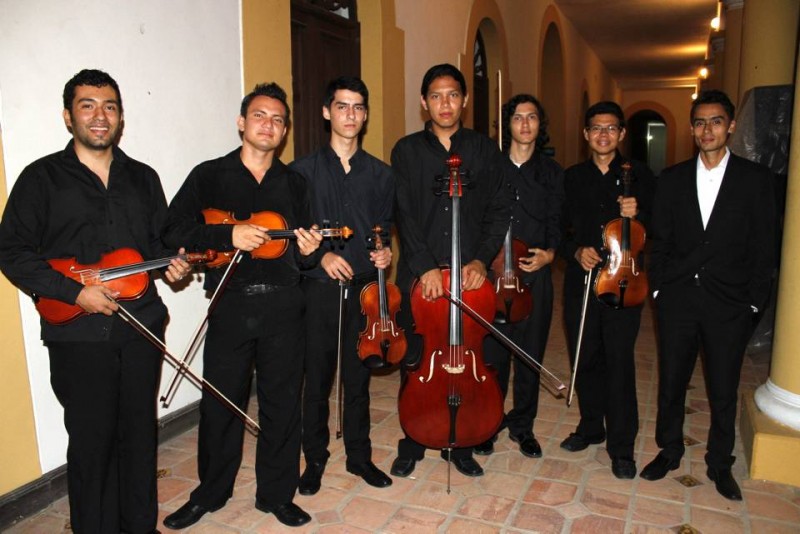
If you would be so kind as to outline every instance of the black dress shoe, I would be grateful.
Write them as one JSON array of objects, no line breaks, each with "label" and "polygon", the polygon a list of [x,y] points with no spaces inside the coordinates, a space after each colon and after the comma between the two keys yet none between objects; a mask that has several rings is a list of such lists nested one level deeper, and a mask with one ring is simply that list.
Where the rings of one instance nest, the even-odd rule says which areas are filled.
[{"label": "black dress shoe", "polygon": [[612,459],[612,472],[617,479],[633,479],[636,475],[636,465],[634,460],[629,457],[617,457]]},{"label": "black dress shoe", "polygon": [[408,458],[401,457],[397,457],[393,462],[389,472],[394,476],[401,477],[407,477],[412,474],[415,468],[416,460]]},{"label": "black dress shoe", "polygon": [[361,477],[366,483],[374,487],[382,488],[392,485],[392,479],[379,469],[370,460],[368,462],[357,464],[346,463],[346,469],[348,472]]},{"label": "black dress shoe", "polygon": [[560,445],[560,447],[571,452],[577,452],[586,449],[589,445],[602,443],[605,439],[605,435],[593,436],[584,436],[578,433],[571,433]]},{"label": "black dress shoe", "polygon": [[478,455],[485,456],[491,455],[494,451],[494,447],[493,444],[496,438],[492,438],[474,447],[473,448],[473,452]]},{"label": "black dress shoe", "polygon": [[653,481],[663,479],[669,471],[677,469],[680,465],[680,459],[671,459],[660,453],[652,461],[643,468],[640,474],[640,477],[646,480]]},{"label": "black dress shoe", "polygon": [[256,500],[256,509],[266,513],[273,513],[278,521],[288,526],[295,527],[308,523],[311,519],[310,515],[303,510],[298,506],[292,502],[285,503],[277,505],[269,505]]},{"label": "black dress shoe", "polygon": [[542,455],[542,450],[540,445],[533,435],[533,434],[528,433],[526,434],[509,434],[509,438],[513,441],[519,444],[520,451],[524,456],[532,458],[540,458]]},{"label": "black dress shoe", "polygon": [[302,495],[314,495],[320,490],[321,484],[321,479],[325,469],[325,462],[308,462],[304,471],[299,481],[298,492]]},{"label": "black dress shoe", "polygon": [[709,467],[707,471],[707,475],[709,479],[715,482],[715,486],[718,493],[729,500],[740,501],[742,500],[742,496],[741,491],[737,483],[733,477],[730,469],[718,469]]},{"label": "black dress shoe", "polygon": [[168,528],[175,530],[183,529],[194,524],[202,518],[206,513],[213,512],[220,509],[222,505],[211,508],[206,508],[188,501],[176,511],[165,517],[163,524]]},{"label": "black dress shoe", "polygon": [[[449,459],[457,471],[466,476],[475,477],[482,476],[484,472],[481,466],[470,456],[466,457],[460,458],[453,457]],[[448,462],[448,454],[446,450],[441,450],[441,457]]]}]

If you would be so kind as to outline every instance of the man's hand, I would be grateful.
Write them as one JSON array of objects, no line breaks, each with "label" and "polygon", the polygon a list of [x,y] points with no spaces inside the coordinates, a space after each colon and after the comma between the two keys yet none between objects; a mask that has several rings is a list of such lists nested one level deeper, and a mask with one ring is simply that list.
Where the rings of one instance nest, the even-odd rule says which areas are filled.
[{"label": "man's hand", "polygon": [[528,257],[521,257],[518,264],[520,269],[525,272],[534,272],[549,264],[554,260],[555,254],[554,249],[529,248],[528,251],[532,255]]},{"label": "man's hand", "polygon": [[617,201],[620,205],[620,213],[622,217],[635,218],[638,213],[638,207],[637,202],[635,197],[626,197],[618,196]]},{"label": "man's hand", "polygon": [[462,290],[467,291],[478,289],[483,283],[487,275],[487,270],[485,265],[481,261],[476,259],[471,261],[462,268]]},{"label": "man's hand", "polygon": [[[298,228],[294,232],[301,255],[308,256],[318,249],[321,243],[323,238],[321,233]],[[319,229],[317,225],[313,225],[311,230],[317,230]]]},{"label": "man's hand", "polygon": [[431,301],[441,297],[444,293],[443,289],[442,274],[440,269],[437,268],[429,270],[420,277],[420,282],[423,296],[426,300]]},{"label": "man's hand", "polygon": [[[171,260],[170,264],[165,272],[166,279],[171,283],[181,280],[191,272],[191,265],[183,259],[176,258]],[[185,254],[185,248],[181,247],[178,252],[182,255]]]},{"label": "man's hand", "polygon": [[259,247],[271,239],[268,233],[268,229],[261,226],[249,224],[238,224],[233,226],[232,235],[232,243],[235,248],[243,251],[250,252]]},{"label": "man's hand", "polygon": [[392,256],[392,252],[390,247],[384,247],[379,250],[370,252],[370,260],[374,263],[376,268],[383,269],[387,268],[391,264]]},{"label": "man's hand", "polygon": [[116,299],[120,293],[105,286],[101,285],[87,285],[82,289],[77,298],[75,304],[79,306],[89,314],[101,313],[110,317],[119,307],[115,301],[109,299]]},{"label": "man's hand", "polygon": [[590,271],[598,264],[602,262],[602,258],[596,250],[592,247],[579,247],[575,253],[575,258],[580,264],[585,271]]},{"label": "man's hand", "polygon": [[332,252],[325,253],[320,262],[321,266],[332,280],[348,281],[353,277],[354,273],[349,263],[339,255]]}]

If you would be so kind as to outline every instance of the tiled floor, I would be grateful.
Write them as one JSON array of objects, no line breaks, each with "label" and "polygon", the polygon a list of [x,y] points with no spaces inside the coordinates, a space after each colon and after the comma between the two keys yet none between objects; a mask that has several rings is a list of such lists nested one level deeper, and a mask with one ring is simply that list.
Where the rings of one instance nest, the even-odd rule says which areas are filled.
[{"label": "tiled floor", "polygon": [[[686,436],[690,444],[681,466],[662,481],[650,482],[637,478],[628,482],[616,479],[610,471],[610,462],[602,444],[574,454],[558,448],[560,441],[575,429],[579,410],[543,390],[534,431],[544,450],[543,459],[526,459],[503,431],[491,457],[476,457],[486,470],[484,477],[468,478],[452,470],[450,494],[446,493],[447,465],[431,450],[409,479],[394,478],[392,487],[376,490],[345,471],[342,441],[334,442],[320,493],[311,497],[297,496],[295,502],[312,515],[312,522],[299,530],[282,526],[274,517],[255,510],[254,437],[246,437],[245,456],[233,497],[223,509],[208,515],[186,531],[193,534],[299,532],[330,533],[404,532],[491,533],[497,532],[600,533],[800,533],[800,488],[748,479],[742,446],[737,436],[734,475],[742,483],[744,502],[731,502],[719,496],[705,474],[703,459],[709,417],[701,366],[697,366],[688,398]],[[646,308],[637,347],[637,381],[641,427],[635,450],[639,469],[652,459],[657,451],[654,441],[657,377],[652,313]],[[158,463],[163,472],[159,482],[160,520],[184,503],[196,483],[196,430],[192,430],[160,446]],[[397,441],[401,436],[396,407],[399,373],[394,372],[372,378],[372,436],[375,463],[387,472],[394,458]],[[68,530],[68,507],[65,497],[9,531],[17,533],[48,533]],[[562,378],[570,376],[558,304],[545,364]],[[768,363],[765,357],[745,358],[741,388],[753,388],[766,380]]]}]

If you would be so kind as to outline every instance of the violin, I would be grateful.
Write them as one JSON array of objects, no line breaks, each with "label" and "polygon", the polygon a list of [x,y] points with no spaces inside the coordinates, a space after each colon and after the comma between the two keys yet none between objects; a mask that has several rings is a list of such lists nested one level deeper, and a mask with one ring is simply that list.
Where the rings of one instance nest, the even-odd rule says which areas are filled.
[{"label": "violin", "polygon": [[[405,355],[407,348],[407,342],[404,330],[397,325],[395,317],[400,308],[401,298],[401,292],[396,285],[386,280],[385,269],[378,268],[378,281],[370,283],[364,286],[360,294],[361,311],[366,318],[365,329],[360,333],[357,348],[359,358],[368,368],[384,368],[399,363]],[[374,250],[381,250],[383,246],[381,235],[382,229],[379,225],[373,228]]]},{"label": "violin", "polygon": [[497,315],[494,322],[502,324],[520,322],[528,317],[532,311],[533,301],[530,289],[521,279],[522,274],[519,268],[520,259],[528,256],[528,246],[520,239],[512,238],[512,227],[510,224],[502,248],[491,264],[491,270],[494,274],[495,282],[495,299]]},{"label": "violin", "polygon": [[[628,217],[621,217],[606,224],[603,231],[603,242],[608,258],[595,279],[594,290],[596,297],[605,304],[616,309],[638,306],[644,302],[648,293],[648,282],[641,260],[645,244],[646,232],[643,224]],[[622,180],[624,188],[623,196],[629,197],[631,185],[631,164],[625,161],[622,165]]]},{"label": "violin", "polygon": [[[218,256],[215,251],[209,250],[204,253],[188,253],[154,260],[144,261],[139,252],[130,248],[122,248],[102,255],[97,263],[83,265],[77,262],[75,258],[46,260],[53,269],[83,285],[103,285],[119,292],[118,300],[135,300],[145,293],[149,284],[149,277],[147,271],[168,266],[173,259],[180,259],[192,264],[212,262]],[[34,296],[35,306],[40,315],[50,324],[62,325],[88,313],[79,306],[48,297]]]},{"label": "violin", "polygon": [[476,290],[462,293],[460,238],[460,199],[464,185],[460,171],[461,158],[454,154],[448,159],[449,179],[442,179],[452,202],[451,269],[442,269],[443,284],[449,285],[449,297],[428,301],[424,299],[419,279],[412,285],[411,306],[417,333],[423,337],[423,352],[419,369],[408,372],[401,386],[398,408],[401,426],[408,436],[427,447],[445,449],[474,446],[491,438],[500,426],[503,416],[503,397],[494,372],[484,364],[482,355],[483,339],[487,333],[480,323],[461,309],[465,303],[479,317],[490,322],[495,314],[494,296],[491,284],[487,280]]},{"label": "violin", "polygon": [[[201,210],[206,224],[251,224],[268,228],[267,232],[271,239],[250,252],[251,257],[259,259],[274,259],[282,256],[288,248],[288,240],[296,238],[293,230],[288,229],[288,225],[284,217],[276,212],[264,211],[253,213],[248,219],[236,219],[232,212],[211,208]],[[353,232],[348,226],[337,228],[309,229],[309,231],[319,233],[325,238],[333,238],[346,239],[352,236]],[[219,252],[216,260],[209,263],[208,266],[214,268],[229,263],[234,255],[234,251]]]}]

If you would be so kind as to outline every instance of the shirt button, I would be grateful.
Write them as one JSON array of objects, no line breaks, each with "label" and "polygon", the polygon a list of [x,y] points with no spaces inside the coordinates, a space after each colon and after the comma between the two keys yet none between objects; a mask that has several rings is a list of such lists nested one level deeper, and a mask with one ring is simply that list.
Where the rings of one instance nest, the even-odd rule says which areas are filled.
[{"label": "shirt button", "polygon": [[444,208],[444,211],[448,211],[449,209],[448,205],[447,207],[446,205]]}]

